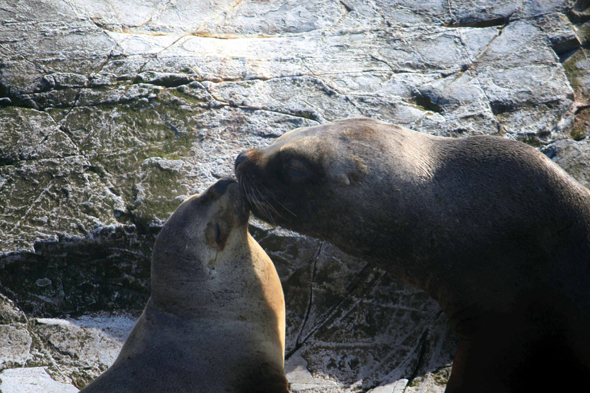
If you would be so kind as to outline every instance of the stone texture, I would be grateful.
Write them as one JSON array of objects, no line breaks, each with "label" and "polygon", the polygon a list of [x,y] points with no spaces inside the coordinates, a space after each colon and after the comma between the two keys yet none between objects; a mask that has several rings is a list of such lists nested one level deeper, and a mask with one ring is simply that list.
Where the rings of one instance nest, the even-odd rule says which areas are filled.
[{"label": "stone texture", "polygon": [[1,388],[3,393],[73,393],[78,392],[78,389],[71,385],[53,380],[43,367],[33,367],[27,368],[11,369],[0,372],[0,378],[2,381]]},{"label": "stone texture", "polygon": [[0,368],[24,366],[31,357],[32,338],[27,328],[27,319],[25,314],[15,306],[14,302],[0,294]]},{"label": "stone texture", "polygon": [[547,152],[554,157],[552,157],[554,161],[571,174],[583,185],[588,188],[590,188],[590,160],[587,158],[590,157],[590,141],[586,139],[581,141],[567,140],[560,140],[549,146]]},{"label": "stone texture", "polygon": [[[75,324],[76,320],[68,320],[49,318],[40,318],[35,320],[33,329],[40,341],[44,343],[45,348],[51,360],[49,367],[50,373],[55,378],[64,382],[69,382],[78,387],[83,387],[107,369],[115,360],[124,341],[96,328],[83,328]],[[117,326],[118,319],[113,318],[113,325]]]},{"label": "stone texture", "polygon": [[[231,176],[235,156],[243,149],[267,145],[288,130],[354,116],[368,116],[432,134],[457,137],[486,133],[521,140],[539,148],[587,187],[590,183],[588,42],[590,38],[590,16],[587,1],[562,0],[294,1],[222,1],[5,0],[0,8],[0,293],[0,390],[6,393],[18,378],[29,382],[16,391],[51,391],[62,383],[83,387],[110,364],[148,297],[151,248],[160,227],[183,199],[224,176]],[[442,392],[448,377],[456,340],[437,305],[422,292],[406,287],[399,281],[327,244],[253,221],[251,231],[272,258],[281,277],[287,303],[286,369],[294,392]]]},{"label": "stone texture", "polygon": [[0,392],[41,392],[45,389],[50,392],[78,391],[75,387],[83,387],[103,372],[114,362],[125,339],[139,315],[137,311],[132,314],[114,313],[96,313],[73,319],[45,318],[28,318],[24,312],[9,299],[0,294],[0,372]]}]

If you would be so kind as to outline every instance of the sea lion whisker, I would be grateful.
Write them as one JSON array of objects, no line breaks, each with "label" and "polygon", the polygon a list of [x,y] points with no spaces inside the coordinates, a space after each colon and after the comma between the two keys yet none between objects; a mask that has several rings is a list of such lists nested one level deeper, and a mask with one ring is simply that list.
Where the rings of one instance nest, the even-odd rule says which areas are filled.
[{"label": "sea lion whisker", "polygon": [[[254,187],[253,191],[257,192],[260,196],[266,203],[262,204],[258,204],[260,209],[263,205],[264,206],[263,210],[266,216],[270,218],[273,222],[271,224],[276,225],[274,221],[273,216],[274,215],[270,214],[271,210],[273,212],[281,218],[284,218],[277,210],[269,201],[264,199],[262,193],[258,189]],[[260,203],[260,200],[257,201]]]},{"label": "sea lion whisker", "polygon": [[[276,208],[266,199],[265,200],[265,206],[269,209],[276,213],[278,215],[282,217],[282,216]],[[263,196],[260,190],[256,189],[255,190],[261,197]]]},{"label": "sea lion whisker", "polygon": [[245,176],[239,176],[238,179],[241,189],[244,195],[250,204],[256,206],[254,207],[259,207],[257,199],[252,193],[249,185],[252,181]]},{"label": "sea lion whisker", "polygon": [[260,196],[262,201],[255,195],[254,191],[257,191],[254,182],[250,183],[250,188],[245,182],[242,188],[247,198],[253,206],[257,208],[262,214],[270,220],[272,225],[276,227],[276,225],[272,216],[270,213],[268,206],[275,209],[267,203],[261,193]]},{"label": "sea lion whisker", "polygon": [[[297,217],[297,215],[290,210],[278,200],[278,198],[265,186],[261,184],[259,185],[263,187],[264,187],[266,193],[282,208],[286,211],[291,214],[295,217]],[[280,216],[283,218],[285,217]]]}]

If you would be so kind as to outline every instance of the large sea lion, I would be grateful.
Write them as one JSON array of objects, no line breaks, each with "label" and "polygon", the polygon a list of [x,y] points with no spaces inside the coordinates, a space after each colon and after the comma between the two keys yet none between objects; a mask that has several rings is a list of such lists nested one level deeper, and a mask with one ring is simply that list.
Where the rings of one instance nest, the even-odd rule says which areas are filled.
[{"label": "large sea lion", "polygon": [[288,132],[267,148],[246,150],[236,158],[235,173],[255,215],[264,220],[332,243],[349,253],[371,262],[409,283],[426,291],[438,302],[461,338],[446,392],[487,392],[558,391],[573,380],[585,380],[590,373],[590,193],[543,154],[523,143],[495,136],[477,136],[459,139],[432,136],[375,120],[356,118]]},{"label": "large sea lion", "polygon": [[192,197],[183,202],[165,224],[157,238],[153,251],[150,299],[113,365],[85,389],[84,393],[131,393],[135,392],[250,393],[288,393],[288,388],[283,365],[284,355],[285,306],[281,284],[274,266],[269,257],[247,231],[249,211],[235,180],[220,180],[203,193]]}]

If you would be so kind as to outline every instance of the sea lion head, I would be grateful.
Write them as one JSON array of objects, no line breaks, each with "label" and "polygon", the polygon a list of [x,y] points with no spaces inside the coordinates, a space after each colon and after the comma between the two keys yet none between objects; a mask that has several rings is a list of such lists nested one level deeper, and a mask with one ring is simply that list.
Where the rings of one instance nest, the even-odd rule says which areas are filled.
[{"label": "sea lion head", "polygon": [[224,179],[218,181],[201,194],[193,195],[182,203],[168,220],[158,236],[154,247],[152,264],[151,287],[152,299],[162,305],[175,306],[186,308],[191,307],[190,297],[203,300],[203,293],[215,286],[220,286],[219,280],[225,280],[229,282],[234,278],[225,274],[216,274],[215,269],[227,269],[222,265],[229,260],[234,261],[244,257],[248,250],[247,232],[249,213],[247,202],[242,198],[237,182],[231,179]]},{"label": "sea lion head", "polygon": [[[337,243],[335,227],[339,231],[344,227],[359,227],[357,222],[347,222],[362,217],[357,211],[372,204],[372,187],[369,177],[379,176],[380,168],[369,169],[373,156],[380,155],[382,147],[377,122],[366,119],[350,119],[345,121],[307,128],[301,128],[286,133],[266,148],[252,149],[242,152],[235,161],[235,172],[243,194],[248,201],[254,215],[272,224],[283,226],[301,233],[325,239],[326,233],[330,233],[331,241]],[[365,195],[363,203],[359,203],[359,195]]]}]

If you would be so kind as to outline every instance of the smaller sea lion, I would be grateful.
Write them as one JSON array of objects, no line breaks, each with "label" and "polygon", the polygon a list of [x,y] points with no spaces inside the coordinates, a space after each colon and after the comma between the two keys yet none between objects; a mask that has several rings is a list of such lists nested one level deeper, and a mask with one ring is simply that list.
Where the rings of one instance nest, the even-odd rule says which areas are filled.
[{"label": "smaller sea lion", "polygon": [[288,393],[288,386],[284,371],[285,306],[281,284],[272,261],[247,231],[249,211],[234,180],[220,180],[202,194],[193,196],[182,203],[166,223],[158,236],[153,250],[150,299],[113,365],[82,391],[86,393],[171,392],[234,393]]},{"label": "smaller sea lion", "polygon": [[331,242],[347,252],[373,263],[410,284],[426,290],[438,303],[461,338],[446,393],[549,391],[563,391],[565,381],[585,381],[590,369],[590,192],[537,150],[520,142],[493,136],[458,138],[437,137],[371,119],[356,118],[290,131],[267,147],[242,152],[235,161],[235,173],[254,214],[263,220]]}]

